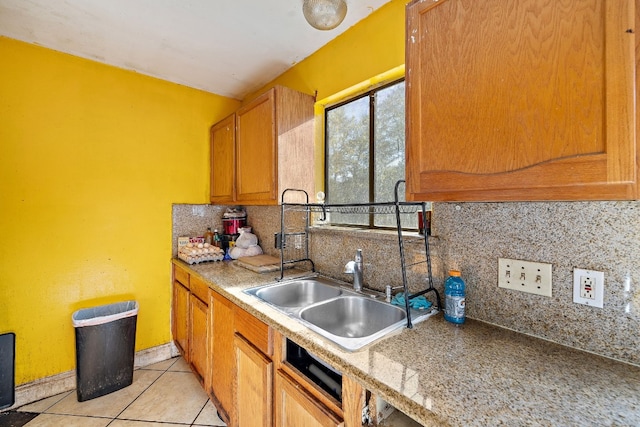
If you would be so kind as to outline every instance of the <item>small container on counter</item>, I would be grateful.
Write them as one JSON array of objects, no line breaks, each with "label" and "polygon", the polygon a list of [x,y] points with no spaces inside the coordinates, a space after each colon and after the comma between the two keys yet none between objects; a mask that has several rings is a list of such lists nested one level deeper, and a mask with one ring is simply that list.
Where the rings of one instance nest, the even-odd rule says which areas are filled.
[{"label": "small container on counter", "polygon": [[465,322],[465,283],[461,277],[461,272],[458,270],[449,270],[449,276],[445,282],[445,312],[444,316],[447,321],[457,324],[461,324]]},{"label": "small container on counter", "polygon": [[223,214],[223,218],[222,220],[223,224],[224,234],[230,235],[239,234],[241,228],[246,226],[247,215],[244,209],[235,208],[233,209],[228,208],[226,212]]},{"label": "small container on counter", "polygon": [[212,232],[210,227],[208,227],[207,230],[204,235],[205,243],[207,243],[212,246],[213,242],[214,233]]}]

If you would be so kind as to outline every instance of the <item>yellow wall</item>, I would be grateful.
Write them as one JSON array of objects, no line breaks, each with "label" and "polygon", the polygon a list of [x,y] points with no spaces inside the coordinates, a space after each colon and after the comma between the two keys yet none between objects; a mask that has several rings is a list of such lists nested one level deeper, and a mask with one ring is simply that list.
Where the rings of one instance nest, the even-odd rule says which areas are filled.
[{"label": "yellow wall", "polygon": [[316,147],[315,152],[315,189],[324,189],[324,106],[343,100],[345,96],[351,97],[385,81],[396,80],[404,76],[405,52],[405,10],[408,0],[392,0],[338,37],[245,99],[249,99],[277,83],[310,94],[315,94],[317,102],[316,107],[315,134]]},{"label": "yellow wall", "polygon": [[290,69],[258,91],[258,93],[275,84],[280,84],[312,95],[317,91],[317,100],[324,99],[352,86],[362,83],[378,75],[405,64],[405,7],[408,0],[392,0],[344,33],[321,48],[313,54]]},{"label": "yellow wall", "polygon": [[71,315],[79,308],[128,299],[136,299],[140,305],[136,346],[138,350],[166,343],[170,340],[170,303],[171,203],[204,203],[208,202],[208,127],[238,107],[237,101],[0,37],[0,225],[0,332],[16,332],[16,384],[75,369],[75,343]]},{"label": "yellow wall", "polygon": [[[79,308],[128,299],[139,300],[137,350],[169,342],[171,227],[171,203],[206,203],[208,199],[208,127],[237,108],[239,102],[1,37],[0,39],[0,149],[0,333],[13,331],[17,334],[16,383],[20,384],[73,369],[75,347],[71,314]],[[317,92],[317,99],[323,99],[404,64],[404,11],[407,0],[393,0],[266,86],[281,84],[310,94]]]}]

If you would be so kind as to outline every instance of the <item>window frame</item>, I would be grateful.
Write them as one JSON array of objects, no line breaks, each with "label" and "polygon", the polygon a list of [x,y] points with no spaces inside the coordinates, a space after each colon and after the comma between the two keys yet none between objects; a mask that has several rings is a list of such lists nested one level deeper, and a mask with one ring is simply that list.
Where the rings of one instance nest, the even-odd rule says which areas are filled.
[{"label": "window frame", "polygon": [[[330,105],[325,105],[322,117],[323,128],[324,166],[323,175],[324,173],[323,186],[328,197],[329,162],[328,137],[327,127],[328,121],[327,116],[330,111],[364,98],[369,98],[369,146],[368,179],[369,179],[368,194],[369,203],[375,203],[375,157],[376,153],[375,148],[376,143],[375,138],[375,132],[376,126],[375,117],[376,111],[375,106],[377,93],[390,87],[407,81],[404,74],[395,78],[388,80],[366,90],[346,96],[338,102]],[[378,230],[396,230],[395,226],[385,226],[375,225],[375,213],[368,213],[368,224],[338,223],[333,225],[343,227]],[[403,227],[404,230],[412,231],[417,229],[417,227],[407,228]],[[405,136],[405,160],[406,158],[406,134]],[[405,166],[405,179],[406,177],[406,164]]]}]

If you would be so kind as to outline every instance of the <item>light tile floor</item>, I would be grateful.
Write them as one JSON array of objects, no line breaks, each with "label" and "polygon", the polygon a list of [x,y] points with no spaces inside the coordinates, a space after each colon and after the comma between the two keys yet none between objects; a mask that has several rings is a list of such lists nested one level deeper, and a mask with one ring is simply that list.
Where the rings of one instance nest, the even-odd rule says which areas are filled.
[{"label": "light tile floor", "polygon": [[215,408],[199,383],[182,358],[175,358],[135,370],[132,385],[107,395],[83,402],[78,402],[75,390],[50,397],[34,403],[23,406],[18,411],[39,413],[39,415],[26,424],[27,427],[152,427],[193,426],[226,426],[218,417]]}]

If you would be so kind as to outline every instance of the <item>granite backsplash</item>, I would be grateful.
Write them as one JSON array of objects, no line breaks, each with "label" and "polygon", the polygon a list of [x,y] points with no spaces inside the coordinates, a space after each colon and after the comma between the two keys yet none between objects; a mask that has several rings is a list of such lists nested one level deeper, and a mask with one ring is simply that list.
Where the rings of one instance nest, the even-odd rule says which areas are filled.
[{"label": "granite backsplash", "polygon": [[[446,273],[451,268],[460,269],[467,284],[467,313],[469,317],[640,366],[640,290],[635,282],[640,276],[640,202],[512,202],[508,203],[436,203],[433,207],[432,235],[430,242],[435,287],[441,292]],[[397,286],[402,283],[397,234],[389,232],[377,232],[322,226],[311,230],[310,253],[320,273],[351,282],[351,276],[342,272],[345,264],[354,257],[356,249],[363,248],[365,285],[381,290],[387,285]],[[553,297],[546,297],[497,288],[497,260],[499,256],[553,264]],[[208,226],[221,229],[224,206],[200,205],[173,205],[173,256],[177,249],[177,237],[181,235],[201,235]],[[573,267],[603,271],[605,275],[604,309],[572,303]],[[248,221],[265,252],[276,256],[280,253],[274,248],[274,235],[280,228],[280,208],[276,206],[247,206]],[[426,267],[421,263],[409,268],[409,281],[412,291],[425,286]],[[422,259],[420,248],[408,246],[407,259]]]}]

